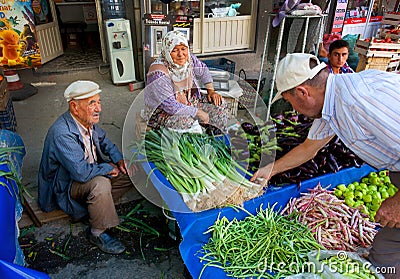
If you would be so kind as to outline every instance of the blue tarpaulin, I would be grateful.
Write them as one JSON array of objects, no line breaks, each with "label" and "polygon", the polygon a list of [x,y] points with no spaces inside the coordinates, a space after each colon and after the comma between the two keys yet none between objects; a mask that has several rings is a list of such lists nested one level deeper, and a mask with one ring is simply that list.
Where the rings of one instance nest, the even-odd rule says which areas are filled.
[{"label": "blue tarpaulin", "polygon": [[[226,217],[229,221],[235,218],[239,220],[244,219],[248,214],[243,211],[238,211],[230,207],[212,209],[200,212],[191,212],[182,199],[179,193],[177,193],[169,182],[155,167],[153,163],[147,164],[147,163],[142,165],[148,174],[151,173],[150,179],[176,218],[183,239],[179,247],[182,258],[185,264],[193,278],[198,278],[206,262],[200,262],[199,256],[202,256],[199,252],[204,244],[208,242],[210,234],[204,234],[215,222],[218,218]],[[256,214],[256,212],[260,207],[265,208],[276,203],[275,209],[283,208],[291,198],[300,196],[300,193],[316,187],[320,183],[322,187],[328,187],[333,188],[342,183],[347,184],[359,180],[364,176],[371,172],[377,170],[366,164],[359,168],[348,168],[335,173],[325,175],[302,182],[300,188],[296,185],[291,185],[281,188],[271,187],[261,196],[244,203],[243,208],[252,214]],[[208,267],[204,270],[201,278],[229,278],[223,270],[213,267]]]}]

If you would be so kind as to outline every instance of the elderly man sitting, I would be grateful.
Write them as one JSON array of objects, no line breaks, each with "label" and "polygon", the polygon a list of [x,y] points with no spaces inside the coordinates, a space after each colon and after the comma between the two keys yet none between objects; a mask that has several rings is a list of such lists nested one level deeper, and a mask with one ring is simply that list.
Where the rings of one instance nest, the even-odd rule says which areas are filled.
[{"label": "elderly man sitting", "polygon": [[[90,226],[86,232],[88,238],[91,243],[98,246],[103,252],[115,254],[122,253],[125,249],[124,245],[118,240],[106,233],[106,229],[119,225],[119,219],[113,202],[120,197],[127,191],[133,187],[122,155],[115,144],[108,139],[105,131],[98,126],[101,109],[100,92],[99,85],[91,81],[76,81],[69,85],[65,91],[64,96],[67,100],[70,109],[60,116],[49,129],[45,140],[38,177],[39,205],[43,211],[48,212],[60,208],[75,219],[89,218]],[[135,167],[130,171],[132,176],[136,171]]]}]

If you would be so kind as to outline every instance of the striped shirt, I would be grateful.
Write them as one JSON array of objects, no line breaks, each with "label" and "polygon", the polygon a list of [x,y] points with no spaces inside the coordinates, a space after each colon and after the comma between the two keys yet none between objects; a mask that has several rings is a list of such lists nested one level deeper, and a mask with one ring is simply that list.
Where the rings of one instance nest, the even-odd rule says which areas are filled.
[{"label": "striped shirt", "polygon": [[[347,62],[341,67],[340,66],[339,73],[341,74],[354,73],[353,69],[349,66]],[[333,70],[333,69],[328,59],[327,65],[328,69],[329,69],[330,73],[334,73]]]},{"label": "striped shirt", "polygon": [[329,75],[326,87],[324,105],[322,112],[322,118],[314,120],[308,136],[309,139],[322,139],[336,134],[353,152],[370,165],[379,169],[384,168],[394,171],[400,171],[400,75],[376,70],[366,70],[359,73],[342,75]]}]

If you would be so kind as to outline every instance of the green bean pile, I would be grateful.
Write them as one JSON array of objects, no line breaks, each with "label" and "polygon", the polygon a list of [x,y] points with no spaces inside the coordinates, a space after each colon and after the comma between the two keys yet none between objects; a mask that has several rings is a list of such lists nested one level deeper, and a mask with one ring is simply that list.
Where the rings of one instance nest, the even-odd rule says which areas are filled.
[{"label": "green bean pile", "polygon": [[227,275],[236,278],[245,278],[249,277],[262,278],[279,278],[298,273],[301,269],[303,263],[307,261],[307,253],[312,250],[324,248],[314,240],[311,232],[307,227],[296,221],[280,215],[274,211],[272,206],[263,210],[261,206],[256,215],[249,214],[246,218],[240,221],[235,218],[230,222],[226,217],[218,218],[216,222],[212,225],[206,233],[212,233],[209,242],[202,246],[200,260],[207,262],[204,266],[198,278],[200,278],[205,268],[212,266],[223,269]]}]

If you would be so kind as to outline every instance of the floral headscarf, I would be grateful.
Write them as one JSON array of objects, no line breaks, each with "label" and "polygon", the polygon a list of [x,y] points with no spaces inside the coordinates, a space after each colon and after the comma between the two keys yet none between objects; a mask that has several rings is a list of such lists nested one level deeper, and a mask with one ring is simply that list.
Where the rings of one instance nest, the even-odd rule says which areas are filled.
[{"label": "floral headscarf", "polygon": [[[179,82],[184,80],[190,77],[192,68],[192,62],[191,60],[188,41],[185,35],[181,32],[173,30],[169,32],[163,37],[162,42],[161,53],[157,61],[159,63],[163,63],[167,68],[171,77],[174,82]],[[181,44],[183,44],[188,47],[188,61],[182,66],[174,63],[172,58],[170,54],[174,47]]]}]

